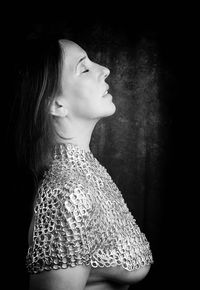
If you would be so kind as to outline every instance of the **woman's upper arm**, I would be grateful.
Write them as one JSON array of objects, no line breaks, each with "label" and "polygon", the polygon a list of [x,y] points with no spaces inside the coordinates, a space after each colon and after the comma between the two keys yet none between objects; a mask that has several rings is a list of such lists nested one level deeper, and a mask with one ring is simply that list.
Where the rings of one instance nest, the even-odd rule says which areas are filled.
[{"label": "woman's upper arm", "polygon": [[54,270],[48,271],[42,271],[44,272],[38,274],[34,274],[30,276],[30,290],[82,290],[84,289],[88,279],[90,271],[90,266],[80,265],[78,266],[72,267],[65,269]]}]

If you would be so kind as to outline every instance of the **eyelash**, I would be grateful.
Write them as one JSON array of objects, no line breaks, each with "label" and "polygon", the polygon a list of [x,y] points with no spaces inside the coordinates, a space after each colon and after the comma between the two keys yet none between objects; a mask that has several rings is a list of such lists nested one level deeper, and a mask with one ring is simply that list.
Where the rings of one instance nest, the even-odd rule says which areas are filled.
[{"label": "eyelash", "polygon": [[89,72],[89,69],[87,69],[82,72],[83,73]]}]

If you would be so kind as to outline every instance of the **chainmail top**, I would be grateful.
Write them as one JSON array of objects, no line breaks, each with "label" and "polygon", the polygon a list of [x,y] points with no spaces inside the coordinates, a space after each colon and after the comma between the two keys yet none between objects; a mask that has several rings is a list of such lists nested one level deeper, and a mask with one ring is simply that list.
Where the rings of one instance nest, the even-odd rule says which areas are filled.
[{"label": "chainmail top", "polygon": [[153,260],[149,244],[145,236],[140,230],[128,208],[119,190],[104,167],[98,161],[93,155],[90,150],[88,153],[76,145],[70,144],[58,144],[54,147],[53,154],[53,160],[40,185],[37,193],[34,210],[34,228],[33,232],[32,243],[29,247],[26,259],[26,263],[29,273],[37,273],[47,270],[57,269],[71,267],[82,264],[89,265],[93,267],[107,267],[120,265],[125,269],[131,271],[153,263]]}]

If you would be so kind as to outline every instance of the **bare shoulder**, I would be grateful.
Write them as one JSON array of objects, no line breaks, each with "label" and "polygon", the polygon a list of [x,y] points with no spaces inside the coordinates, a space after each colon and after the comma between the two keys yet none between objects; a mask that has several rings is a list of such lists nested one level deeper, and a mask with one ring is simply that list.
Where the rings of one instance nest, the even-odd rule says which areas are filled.
[{"label": "bare shoulder", "polygon": [[30,275],[30,286],[29,290],[69,290],[67,289],[74,290],[81,290],[85,289],[86,282],[87,282],[90,271],[90,266],[80,265],[78,266],[77,266],[65,269],[54,270],[48,271],[44,271],[38,274],[36,274]]}]

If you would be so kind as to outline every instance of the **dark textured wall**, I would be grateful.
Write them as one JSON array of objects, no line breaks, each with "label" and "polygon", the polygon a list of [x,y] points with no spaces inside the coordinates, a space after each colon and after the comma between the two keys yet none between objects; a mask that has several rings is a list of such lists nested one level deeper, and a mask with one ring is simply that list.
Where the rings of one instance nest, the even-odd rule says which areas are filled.
[{"label": "dark textured wall", "polygon": [[143,40],[130,52],[124,49],[113,52],[112,47],[107,47],[107,52],[101,51],[98,54],[97,61],[106,65],[111,69],[111,74],[108,80],[110,84],[114,102],[117,108],[115,115],[111,118],[105,119],[98,124],[95,131],[92,144],[95,152],[109,170],[114,179],[120,188],[131,209],[132,209],[141,225],[156,231],[153,224],[159,204],[154,205],[154,213],[148,211],[148,203],[149,194],[156,191],[157,195],[156,202],[160,200],[159,191],[160,173],[159,175],[162,142],[159,132],[161,125],[161,121],[159,101],[159,90],[157,66],[155,57],[149,49],[149,45],[148,41]]}]

